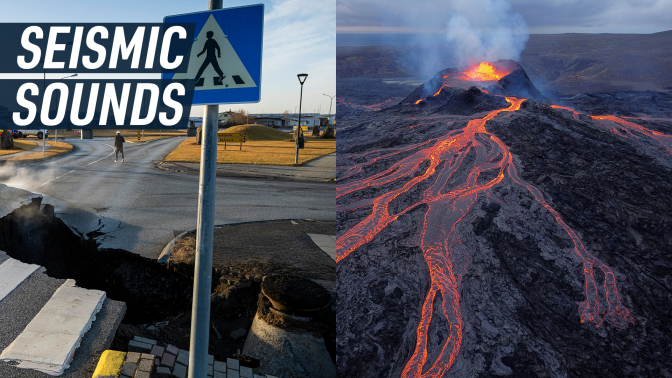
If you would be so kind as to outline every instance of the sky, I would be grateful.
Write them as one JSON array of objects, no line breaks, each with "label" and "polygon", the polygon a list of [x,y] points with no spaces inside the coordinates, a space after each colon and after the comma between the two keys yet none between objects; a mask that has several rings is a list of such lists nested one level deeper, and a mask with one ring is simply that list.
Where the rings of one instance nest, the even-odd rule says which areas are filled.
[{"label": "sky", "polygon": [[[336,35],[335,30],[336,20],[334,0],[279,0],[253,1],[225,0],[224,8],[263,3],[265,7],[262,71],[262,93],[260,103],[220,105],[220,111],[244,109],[252,113],[281,113],[287,110],[292,114],[299,105],[300,85],[296,75],[303,72],[309,75],[304,85],[302,108],[304,113],[320,109],[323,114],[328,114],[331,99],[323,94],[333,96],[336,92],[336,62],[335,55]],[[32,1],[0,0],[0,22],[25,22],[29,23],[48,22],[162,22],[165,16],[204,11],[208,8],[208,0],[116,0],[112,1],[90,0],[36,0]],[[203,106],[194,106],[191,111],[191,116],[203,116]],[[47,75],[47,78],[59,78],[64,75]],[[335,103],[331,109],[335,113]]]},{"label": "sky", "polygon": [[[583,33],[653,33],[672,29],[672,0],[510,0],[511,12],[523,16],[530,34]],[[408,1],[391,0],[337,0],[337,33],[439,33],[443,32],[450,17],[448,13],[452,0],[415,0],[410,7]],[[473,9],[478,10],[478,1],[473,1]]]}]

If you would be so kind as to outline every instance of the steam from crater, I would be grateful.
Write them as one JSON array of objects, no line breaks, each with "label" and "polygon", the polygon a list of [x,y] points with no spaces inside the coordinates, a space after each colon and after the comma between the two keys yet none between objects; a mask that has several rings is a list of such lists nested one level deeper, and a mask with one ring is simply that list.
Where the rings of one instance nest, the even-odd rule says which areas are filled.
[{"label": "steam from crater", "polygon": [[485,61],[490,62],[500,59],[510,59],[518,61],[527,41],[529,36],[526,22],[520,14],[510,12],[511,5],[505,0],[452,0],[449,6],[450,18],[447,23],[446,36],[448,41],[454,49],[453,56],[459,65],[466,65]]}]

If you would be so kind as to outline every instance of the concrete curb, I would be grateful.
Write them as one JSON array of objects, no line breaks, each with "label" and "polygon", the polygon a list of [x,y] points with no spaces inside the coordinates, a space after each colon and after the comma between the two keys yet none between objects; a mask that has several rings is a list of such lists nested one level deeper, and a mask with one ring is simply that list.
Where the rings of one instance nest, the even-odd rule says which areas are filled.
[{"label": "concrete curb", "polygon": [[93,378],[106,378],[117,377],[121,371],[124,362],[127,354],[126,352],[115,351],[111,350],[105,350],[101,355],[96,368],[93,374]]},{"label": "concrete curb", "polygon": [[[184,232],[175,237],[172,241],[167,244],[162,251],[157,261],[163,264],[167,264],[173,247],[177,241],[187,235],[192,233],[196,233],[197,229],[193,229]],[[215,224],[214,228],[219,228],[244,224],[265,223],[269,222],[286,221],[314,221],[310,219],[275,219],[273,220],[254,221],[246,222],[232,223],[216,225]]]},{"label": "concrete curb", "polygon": [[[336,178],[328,179],[321,179],[283,175],[278,174],[278,175],[259,173],[243,173],[236,171],[224,171],[216,170],[216,177],[226,178],[247,179],[259,179],[281,181],[299,182],[318,183],[335,183]],[[199,170],[186,167],[179,167],[182,169],[169,168],[162,165],[166,163],[181,163],[179,162],[170,162],[160,161],[155,167],[162,170],[171,172],[191,174],[200,174]]]},{"label": "concrete curb", "polygon": [[[181,136],[174,136],[172,137],[168,137],[155,139],[147,141],[139,141],[141,142],[135,141],[126,141],[126,143],[130,143],[138,145],[142,145],[153,142],[163,140],[174,138],[178,138]],[[113,138],[108,138],[111,139],[115,139]]]},{"label": "concrete curb", "polygon": [[8,165],[6,164],[11,163],[17,166],[27,166],[41,163],[50,161],[55,159],[69,154],[77,150],[77,147],[71,144],[72,148],[68,151],[62,153],[48,157],[40,159],[25,160],[15,161],[4,160],[0,160],[0,166]]},{"label": "concrete curb", "polygon": [[182,238],[188,234],[196,232],[196,228],[192,230],[186,231],[182,233],[177,236],[170,242],[168,244],[162,251],[157,261],[162,264],[167,264],[173,247],[178,240]]}]

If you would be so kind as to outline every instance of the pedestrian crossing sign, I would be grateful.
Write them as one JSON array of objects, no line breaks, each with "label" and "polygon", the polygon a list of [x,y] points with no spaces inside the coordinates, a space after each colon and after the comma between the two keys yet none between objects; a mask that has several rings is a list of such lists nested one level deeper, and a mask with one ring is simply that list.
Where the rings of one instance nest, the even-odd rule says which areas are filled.
[{"label": "pedestrian crossing sign", "polygon": [[264,4],[253,5],[164,17],[164,23],[196,23],[195,37],[190,53],[187,73],[163,73],[163,79],[190,79],[195,81],[195,90],[192,105],[207,105],[237,103],[253,103],[260,102],[262,63]]}]

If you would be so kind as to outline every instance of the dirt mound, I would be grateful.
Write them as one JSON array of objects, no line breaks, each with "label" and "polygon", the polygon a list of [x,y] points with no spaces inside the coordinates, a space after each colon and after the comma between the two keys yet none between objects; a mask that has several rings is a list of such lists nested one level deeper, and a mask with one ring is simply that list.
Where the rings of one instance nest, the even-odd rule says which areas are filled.
[{"label": "dirt mound", "polygon": [[287,139],[287,133],[280,131],[268,126],[262,125],[241,125],[237,126],[230,127],[224,130],[220,130],[219,132],[230,133],[245,133],[248,141],[282,140]]}]

